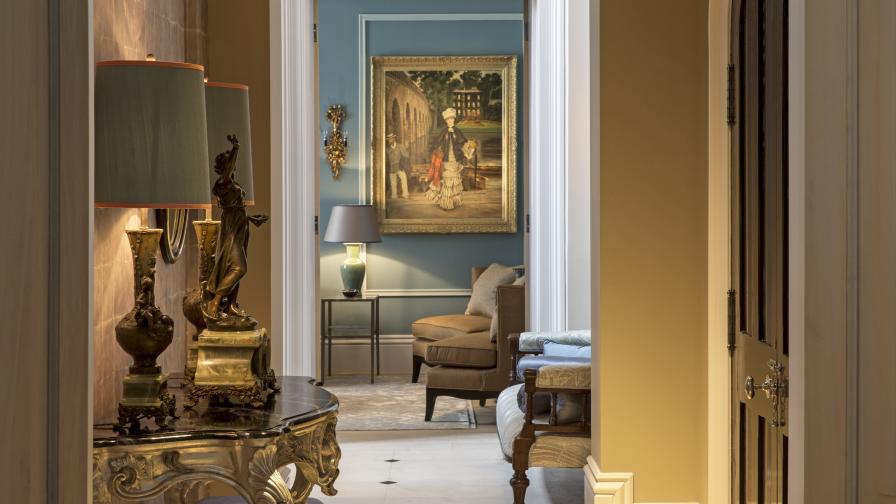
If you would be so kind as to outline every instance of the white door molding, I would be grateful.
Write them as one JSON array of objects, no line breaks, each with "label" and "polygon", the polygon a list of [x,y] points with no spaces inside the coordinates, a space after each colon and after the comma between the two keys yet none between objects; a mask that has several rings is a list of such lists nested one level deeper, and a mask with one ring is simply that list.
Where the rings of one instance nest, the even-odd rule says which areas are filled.
[{"label": "white door molding", "polygon": [[591,111],[590,60],[581,56],[590,46],[589,3],[578,0],[529,0],[530,30],[529,143],[529,262],[527,274],[529,286],[531,330],[558,330],[591,328],[590,268],[590,225]]},{"label": "white door molding", "polygon": [[316,122],[317,101],[316,92],[314,25],[314,0],[270,0],[271,141],[272,247],[271,283],[272,287],[272,362],[275,369],[286,375],[316,376],[317,290],[317,243],[314,221],[317,211],[317,158],[318,132]]}]

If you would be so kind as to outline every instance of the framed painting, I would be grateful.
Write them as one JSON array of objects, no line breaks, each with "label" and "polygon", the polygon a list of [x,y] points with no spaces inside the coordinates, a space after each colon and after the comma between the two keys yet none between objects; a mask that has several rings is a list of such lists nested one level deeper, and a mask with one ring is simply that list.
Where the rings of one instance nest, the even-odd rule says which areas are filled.
[{"label": "framed painting", "polygon": [[373,202],[378,211],[381,233],[514,233],[517,229],[517,56],[455,56],[421,57],[388,56],[372,58],[372,118]]}]

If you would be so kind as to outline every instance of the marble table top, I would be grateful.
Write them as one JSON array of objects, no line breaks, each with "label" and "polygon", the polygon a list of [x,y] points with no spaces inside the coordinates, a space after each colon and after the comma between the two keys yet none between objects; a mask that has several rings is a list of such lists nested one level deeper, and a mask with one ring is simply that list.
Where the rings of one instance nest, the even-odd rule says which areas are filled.
[{"label": "marble table top", "polygon": [[280,392],[272,394],[264,408],[256,409],[246,406],[211,405],[205,399],[190,410],[183,409],[183,400],[187,390],[169,381],[169,390],[176,398],[178,419],[170,419],[166,429],[158,429],[150,420],[143,420],[147,432],[135,435],[118,435],[112,431],[111,425],[116,419],[97,419],[101,422],[94,426],[93,447],[98,448],[127,445],[137,445],[177,441],[208,439],[253,439],[275,437],[287,431],[291,426],[308,422],[326,415],[338,409],[338,399],[323,388],[313,385],[313,379],[306,377],[278,377],[278,384],[281,388]]}]

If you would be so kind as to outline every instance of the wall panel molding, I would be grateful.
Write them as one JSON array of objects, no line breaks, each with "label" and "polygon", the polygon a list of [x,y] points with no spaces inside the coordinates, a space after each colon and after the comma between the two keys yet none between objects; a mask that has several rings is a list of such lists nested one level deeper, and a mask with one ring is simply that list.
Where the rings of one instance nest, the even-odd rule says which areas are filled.
[{"label": "wall panel molding", "polygon": [[372,289],[368,288],[364,291],[366,295],[374,295],[386,297],[469,297],[472,293],[472,289],[427,289],[423,288],[417,289]]}]

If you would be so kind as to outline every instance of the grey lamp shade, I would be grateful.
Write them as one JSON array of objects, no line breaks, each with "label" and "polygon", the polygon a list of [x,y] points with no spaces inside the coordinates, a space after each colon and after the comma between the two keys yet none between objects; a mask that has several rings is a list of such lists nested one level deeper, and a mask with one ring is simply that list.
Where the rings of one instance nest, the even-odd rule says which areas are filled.
[{"label": "grey lamp shade", "polygon": [[217,155],[229,150],[232,146],[227,139],[228,135],[235,134],[240,143],[240,151],[234,176],[245,192],[244,201],[246,205],[255,205],[254,199],[249,98],[249,87],[241,84],[214,82],[207,82],[206,87],[206,112],[208,135],[208,156],[211,163],[209,167],[210,183],[213,188],[217,176],[214,172],[214,161]]},{"label": "grey lamp shade", "polygon": [[210,192],[203,66],[184,63],[147,61],[106,61],[97,63],[95,85],[95,207],[167,208],[199,208],[209,203]]},{"label": "grey lamp shade", "polygon": [[340,243],[373,243],[381,241],[375,207],[368,205],[336,205],[332,209],[324,240],[325,242]]}]

